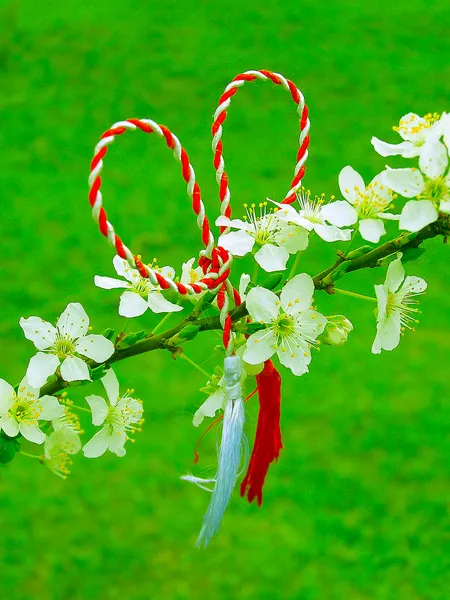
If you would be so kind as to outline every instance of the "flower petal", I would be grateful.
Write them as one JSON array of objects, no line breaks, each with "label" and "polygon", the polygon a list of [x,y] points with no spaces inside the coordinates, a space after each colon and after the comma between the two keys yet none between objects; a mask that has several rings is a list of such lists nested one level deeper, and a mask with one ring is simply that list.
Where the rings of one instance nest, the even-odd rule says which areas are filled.
[{"label": "flower petal", "polygon": [[411,291],[417,294],[422,293],[426,290],[427,286],[427,282],[423,279],[419,277],[415,276],[407,276],[401,289],[400,288],[400,293],[411,292]]},{"label": "flower petal", "polygon": [[14,402],[14,389],[9,383],[2,379],[0,379],[0,416],[6,413],[10,409]]},{"label": "flower petal", "polygon": [[21,318],[19,322],[24,332],[25,337],[33,342],[36,347],[40,350],[44,350],[52,346],[56,339],[57,331],[54,326],[38,317],[30,317],[29,319]]},{"label": "flower petal", "polygon": [[277,355],[282,365],[290,369],[294,375],[299,376],[303,375],[304,373],[308,372],[308,366],[311,361],[311,355],[309,349],[306,348],[304,352],[300,351],[290,352],[288,348],[284,352],[281,348],[277,350]]},{"label": "flower petal", "polygon": [[377,320],[379,321],[386,316],[386,312],[388,296],[388,290],[387,286],[383,285],[375,285],[374,287],[377,300],[377,307],[378,311]]},{"label": "flower petal", "polygon": [[119,382],[117,377],[113,369],[109,369],[105,375],[101,380],[107,394],[109,400],[112,406],[115,406],[118,401],[120,397],[120,393]]},{"label": "flower petal", "polygon": [[405,278],[405,271],[401,261],[401,258],[397,258],[389,264],[387,272],[385,284],[388,288],[390,292],[396,292]]},{"label": "flower petal", "polygon": [[346,229],[342,230],[334,225],[326,225],[316,224],[314,227],[315,232],[326,242],[343,241],[348,241],[351,239],[352,229]]},{"label": "flower petal", "polygon": [[385,176],[385,181],[389,188],[406,198],[412,198],[420,194],[423,190],[425,185],[423,177],[418,169],[408,168],[403,168],[401,169],[387,169]]},{"label": "flower petal", "polygon": [[121,295],[119,305],[119,315],[129,318],[140,316],[147,310],[148,306],[148,301],[141,297],[137,292],[131,291],[126,291]]},{"label": "flower petal", "polygon": [[164,297],[161,292],[154,290],[156,291],[150,291],[148,298],[148,305],[154,313],[161,313],[178,312],[184,309],[182,306],[172,303],[165,298]]},{"label": "flower petal", "polygon": [[360,174],[350,166],[345,166],[341,171],[339,175],[339,185],[341,192],[345,199],[349,201],[352,205],[355,201],[357,196],[357,191],[363,192],[365,189],[365,184]]},{"label": "flower petal", "polygon": [[391,156],[400,155],[406,158],[411,158],[419,155],[419,148],[415,147],[410,141],[404,141],[398,144],[392,144],[382,141],[375,137],[372,137],[371,142],[376,152],[380,155],[384,157]]},{"label": "flower petal", "polygon": [[379,323],[377,329],[377,333],[372,348],[372,353],[380,353],[382,349],[390,351],[397,347],[400,341],[401,329],[400,316],[400,312],[395,312],[388,316],[386,315]]},{"label": "flower petal", "polygon": [[63,415],[65,411],[65,407],[59,403],[57,397],[51,396],[46,395],[39,398],[39,402],[42,407],[42,411],[39,417],[39,420],[50,421],[58,418]]},{"label": "flower petal", "polygon": [[366,240],[374,243],[378,243],[380,237],[386,233],[384,223],[379,219],[364,219],[359,222],[359,228],[361,236]]},{"label": "flower petal", "polygon": [[186,262],[182,264],[182,271],[180,280],[182,284],[189,284],[191,281],[191,271],[193,267],[195,261],[195,257],[193,257]]},{"label": "flower petal", "polygon": [[108,445],[109,450],[115,454],[119,457],[123,457],[126,453],[125,446],[126,439],[126,434],[122,432],[116,433],[110,437],[109,442],[109,447]]},{"label": "flower petal", "polygon": [[444,173],[448,165],[448,157],[446,147],[438,140],[432,140],[425,143],[421,149],[419,160],[419,166],[422,172],[426,174],[431,179],[436,179]]},{"label": "flower petal", "polygon": [[307,248],[309,241],[308,231],[304,227],[288,225],[289,226],[283,226],[280,230],[274,237],[275,241],[280,247],[284,247],[290,254],[294,254]]},{"label": "flower petal", "polygon": [[258,286],[251,289],[248,294],[246,300],[247,309],[252,319],[258,322],[269,323],[276,319],[278,315],[280,302],[277,296],[271,291],[259,286]]},{"label": "flower petal", "polygon": [[218,226],[227,227],[231,227],[239,229],[245,231],[253,231],[254,227],[249,223],[239,219],[230,219],[224,216],[219,216],[216,220],[215,224]]},{"label": "flower petal", "polygon": [[264,329],[251,335],[247,340],[245,350],[243,356],[244,361],[252,365],[261,363],[270,358],[276,352],[276,338],[273,329]]},{"label": "flower petal", "polygon": [[80,303],[70,303],[59,318],[57,324],[57,328],[60,333],[65,336],[68,336],[72,339],[76,339],[86,334],[89,327],[89,318],[83,307]]},{"label": "flower petal", "polygon": [[61,374],[62,378],[66,381],[90,380],[89,369],[85,362],[81,359],[77,357],[67,357],[63,362],[61,366]]},{"label": "flower petal", "polygon": [[9,437],[16,437],[19,432],[19,426],[18,422],[14,419],[10,413],[6,413],[0,420],[0,429],[4,431],[5,434]]},{"label": "flower petal", "polygon": [[93,360],[98,363],[101,363],[111,357],[114,352],[114,344],[108,339],[102,335],[90,334],[79,339],[76,344],[75,347],[76,352]]},{"label": "flower petal", "polygon": [[252,250],[255,242],[254,238],[250,234],[245,231],[235,231],[220,236],[217,244],[237,256],[243,256]]},{"label": "flower petal", "polygon": [[210,395],[207,399],[198,409],[195,413],[193,419],[193,425],[197,427],[202,423],[205,417],[214,417],[217,411],[218,410],[224,408],[225,399],[225,395],[223,390],[219,387],[214,393]]},{"label": "flower petal", "polygon": [[399,228],[409,231],[414,232],[418,231],[427,225],[437,220],[438,214],[433,202],[428,200],[413,200],[407,202],[403,208],[401,215],[400,214]]},{"label": "flower petal", "polygon": [[320,214],[321,217],[333,225],[340,227],[352,225],[358,221],[358,214],[354,207],[344,200],[329,203],[322,207]]},{"label": "flower petal", "polygon": [[94,283],[97,287],[108,290],[113,289],[127,288],[130,287],[129,283],[124,281],[109,277],[101,276],[94,276]]},{"label": "flower petal", "polygon": [[305,273],[295,275],[283,288],[280,297],[281,305],[284,311],[291,315],[294,315],[309,308],[311,304],[314,291],[314,283],[311,277]]},{"label": "flower petal", "polygon": [[289,258],[289,253],[285,248],[279,247],[272,244],[266,244],[259,249],[254,256],[257,263],[267,272],[272,272],[286,269],[286,264]]},{"label": "flower petal", "polygon": [[54,374],[60,363],[59,359],[56,355],[39,352],[31,358],[27,369],[26,376],[30,384],[39,390],[45,383],[50,375]]},{"label": "flower petal", "polygon": [[138,269],[132,269],[127,261],[116,255],[113,260],[113,265],[115,269],[117,274],[132,283],[141,276],[137,270]]},{"label": "flower petal", "polygon": [[86,443],[83,449],[83,453],[85,457],[90,458],[96,458],[104,454],[108,448],[110,441],[110,435],[106,427],[103,427],[100,431],[96,433],[90,441]]},{"label": "flower petal", "polygon": [[39,429],[38,425],[34,424],[26,424],[24,421],[19,424],[19,430],[23,437],[27,440],[34,443],[39,444],[43,444],[46,438],[46,434]]},{"label": "flower petal", "polygon": [[99,426],[103,424],[107,416],[108,412],[108,407],[105,399],[100,396],[96,395],[91,395],[86,397],[86,401],[89,405],[92,415],[92,422],[95,426]]},{"label": "flower petal", "polygon": [[249,274],[243,273],[240,278],[239,287],[239,294],[241,298],[242,301],[245,300],[246,295],[246,291],[251,280],[251,278]]}]

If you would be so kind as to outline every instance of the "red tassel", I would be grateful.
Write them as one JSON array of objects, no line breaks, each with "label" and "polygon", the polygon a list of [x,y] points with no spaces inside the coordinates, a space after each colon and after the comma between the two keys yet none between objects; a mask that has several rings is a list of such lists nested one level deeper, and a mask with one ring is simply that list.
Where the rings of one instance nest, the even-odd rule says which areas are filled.
[{"label": "red tassel", "polygon": [[260,407],[254,445],[247,473],[241,484],[240,491],[242,497],[246,495],[250,504],[256,496],[259,507],[262,503],[262,489],[270,464],[278,458],[280,451],[283,447],[281,438],[280,419],[281,389],[281,377],[271,360],[267,360],[261,373],[256,376]]}]

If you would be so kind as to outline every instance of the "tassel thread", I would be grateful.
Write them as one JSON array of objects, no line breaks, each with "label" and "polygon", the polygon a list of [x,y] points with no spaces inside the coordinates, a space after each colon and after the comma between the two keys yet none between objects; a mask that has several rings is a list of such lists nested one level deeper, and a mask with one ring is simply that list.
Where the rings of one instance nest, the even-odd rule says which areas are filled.
[{"label": "tassel thread", "polygon": [[267,360],[261,373],[256,376],[259,401],[260,407],[254,445],[247,473],[240,487],[241,497],[247,495],[250,504],[256,497],[259,507],[262,503],[262,490],[270,464],[278,459],[280,451],[283,447],[281,438],[280,417],[281,393],[281,377],[271,361]]}]

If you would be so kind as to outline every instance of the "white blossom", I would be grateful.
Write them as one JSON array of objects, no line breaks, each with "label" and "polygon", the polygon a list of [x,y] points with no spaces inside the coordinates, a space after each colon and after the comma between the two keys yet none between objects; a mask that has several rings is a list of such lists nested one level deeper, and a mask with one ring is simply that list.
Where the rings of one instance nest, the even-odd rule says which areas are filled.
[{"label": "white blossom", "polygon": [[403,140],[400,144],[392,144],[382,141],[374,136],[371,141],[377,153],[384,157],[398,155],[407,158],[419,157],[422,161],[422,155],[430,156],[434,152],[440,153],[439,146],[442,146],[438,139],[442,136],[443,127],[443,123],[438,114],[428,114],[422,117],[414,113],[408,113],[401,118],[398,126],[393,127],[394,131],[397,131]]},{"label": "white blossom", "polygon": [[340,229],[340,227],[352,225],[357,221],[357,215],[354,209],[345,201],[341,201],[324,204],[324,195],[317,197],[311,198],[310,190],[302,190],[298,196],[298,210],[295,209],[293,205],[282,204],[274,202],[279,209],[277,216],[281,219],[299,225],[309,231],[315,231],[323,240],[328,242],[341,241],[349,241],[351,237],[352,229]]},{"label": "white blossom", "polygon": [[125,456],[126,451],[124,446],[126,441],[131,438],[128,436],[138,430],[142,421],[143,409],[141,401],[130,396],[133,390],[129,390],[123,395],[119,395],[119,383],[114,372],[111,368],[101,380],[106,392],[108,403],[101,396],[91,395],[86,398],[92,413],[92,423],[96,426],[104,425],[83,448],[84,455],[89,458],[95,458],[104,454],[108,449],[119,457]]},{"label": "white blossom", "polygon": [[243,256],[253,251],[256,262],[267,272],[285,270],[290,255],[306,249],[308,242],[308,232],[302,227],[295,225],[289,225],[284,221],[278,218],[277,214],[267,208],[267,202],[259,203],[259,215],[255,210],[255,203],[250,206],[244,205],[247,214],[245,220],[235,219],[230,219],[224,216],[219,217],[216,221],[216,226],[229,227],[238,230],[223,234],[219,237],[218,244],[236,256]]},{"label": "white blossom", "polygon": [[392,350],[398,346],[402,332],[405,328],[412,329],[417,320],[419,311],[417,307],[418,303],[416,297],[424,292],[427,286],[426,282],[419,277],[405,276],[405,271],[401,262],[402,253],[398,253],[397,258],[389,264],[385,284],[375,286],[378,307],[377,324],[377,333],[372,348],[372,352],[378,354],[383,350]]},{"label": "white blossom", "polygon": [[42,461],[45,466],[55,474],[61,478],[65,479],[69,473],[69,466],[72,464],[69,455],[76,454],[81,448],[81,442],[78,434],[70,427],[59,427],[46,438],[44,446],[44,456]]},{"label": "white blossom", "polygon": [[46,395],[39,397],[39,389],[31,386],[25,377],[21,382],[16,393],[12,386],[4,380],[0,378],[0,428],[8,437],[16,437],[19,433],[28,441],[41,444],[46,440],[46,434],[39,428],[39,421],[50,421],[59,417],[63,414],[64,408],[55,397]]},{"label": "white blossom", "polygon": [[[99,276],[95,276],[94,280],[95,286],[105,289],[125,289],[120,298],[119,307],[119,315],[129,318],[140,316],[148,309],[156,313],[164,313],[181,311],[182,307],[167,300],[163,295],[159,285],[153,285],[150,280],[141,276],[138,270],[131,268],[127,262],[116,255],[113,260],[113,264],[117,274],[125,279],[125,281],[109,277]],[[173,268],[167,266],[159,268],[153,267],[163,276],[173,280],[175,274]]]},{"label": "white blossom", "polygon": [[263,329],[251,335],[246,343],[246,347],[243,357],[245,361],[251,364],[262,363],[276,353],[281,363],[292,371],[296,375],[302,375],[308,371],[308,366],[311,360],[311,347],[317,346],[317,338],[324,330],[326,323],[326,318],[311,307],[314,289],[314,284],[312,278],[304,273],[296,276],[286,284],[281,292],[280,298],[272,292],[262,287],[252,288],[247,295],[246,304],[249,313],[254,321],[264,325]]},{"label": "white blossom", "polygon": [[101,335],[88,334],[89,326],[89,318],[81,304],[77,303],[70,303],[57,321],[56,327],[38,317],[21,318],[20,323],[26,338],[32,341],[39,351],[30,361],[26,374],[29,382],[32,386],[39,388],[44,384],[49,376],[55,373],[56,369],[60,366],[61,377],[67,381],[90,380],[88,365],[78,355],[86,357],[100,363],[108,359],[114,353],[114,346],[111,341]]},{"label": "white blossom", "polygon": [[[350,207],[353,211],[354,218],[354,222],[358,221],[359,230],[362,237],[366,240],[373,243],[378,243],[381,236],[386,233],[383,220],[398,220],[400,216],[385,212],[387,208],[390,208],[393,200],[393,196],[392,191],[387,184],[385,178],[385,171],[377,175],[366,188],[366,186],[360,174],[350,166],[346,166],[341,171],[339,175],[339,184],[341,192]],[[332,203],[337,205],[344,201]]]}]

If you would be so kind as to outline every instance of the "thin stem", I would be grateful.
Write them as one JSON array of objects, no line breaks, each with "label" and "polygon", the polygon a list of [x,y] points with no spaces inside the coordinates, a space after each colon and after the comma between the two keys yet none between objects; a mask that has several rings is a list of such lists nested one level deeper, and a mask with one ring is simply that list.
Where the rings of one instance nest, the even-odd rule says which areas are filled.
[{"label": "thin stem", "polygon": [[354,243],[357,237],[358,231],[358,230],[356,227],[353,231],[348,247],[346,249],[346,254],[348,255],[351,251],[354,245]]},{"label": "thin stem", "polygon": [[207,372],[194,361],[188,357],[187,357],[185,353],[183,351],[183,353],[179,355],[181,359],[185,360],[200,372],[204,375],[210,380],[211,379],[211,375]]},{"label": "thin stem", "polygon": [[289,281],[295,274],[301,258],[302,253],[300,250],[297,254],[290,271],[287,280]]},{"label": "thin stem", "polygon": [[152,332],[153,336],[172,315],[174,313],[170,312],[169,312],[159,321],[155,327]]},{"label": "thin stem", "polygon": [[36,455],[25,452],[21,450],[19,450],[20,454],[24,455],[23,456],[35,459],[41,460],[41,456],[40,455]]},{"label": "thin stem", "polygon": [[70,408],[72,408],[85,412],[91,413],[92,412],[88,409],[72,403],[70,403],[61,399],[60,398],[59,402],[64,405]]},{"label": "thin stem", "polygon": [[334,288],[334,292],[349,296],[355,297],[361,299],[373,302],[377,302],[377,299],[375,298],[363,295],[353,292],[350,291],[337,288]]},{"label": "thin stem", "polygon": [[255,261],[254,269],[253,272],[251,280],[254,285],[256,285],[257,281],[258,274],[259,270],[259,264]]}]

